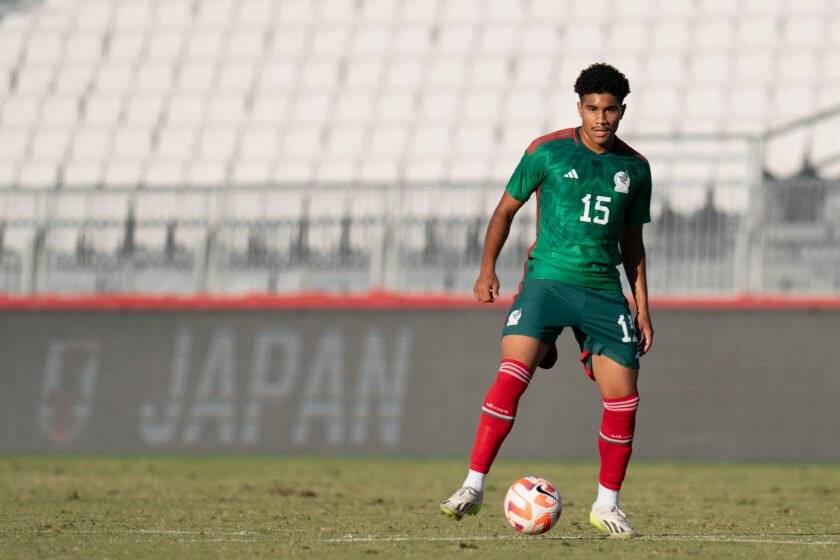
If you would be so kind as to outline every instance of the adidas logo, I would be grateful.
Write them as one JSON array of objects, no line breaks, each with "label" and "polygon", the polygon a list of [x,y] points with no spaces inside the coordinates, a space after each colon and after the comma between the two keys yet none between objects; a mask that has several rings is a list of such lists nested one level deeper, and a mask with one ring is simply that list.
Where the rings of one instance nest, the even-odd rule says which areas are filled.
[{"label": "adidas logo", "polygon": [[564,175],[564,177],[574,179],[578,179],[579,177],[575,169],[574,168],[568,172]]}]

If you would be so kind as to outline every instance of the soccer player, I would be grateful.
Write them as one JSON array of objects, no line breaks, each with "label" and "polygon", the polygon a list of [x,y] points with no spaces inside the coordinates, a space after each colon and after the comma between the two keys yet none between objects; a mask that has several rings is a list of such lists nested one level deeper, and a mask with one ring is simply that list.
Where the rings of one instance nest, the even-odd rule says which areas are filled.
[{"label": "soccer player", "polygon": [[[599,485],[589,520],[597,529],[614,537],[631,537],[636,534],[619,504],[619,493],[631,454],[639,396],[637,390],[639,357],[651,349],[653,329],[648,307],[643,224],[650,221],[651,174],[647,160],[615,135],[626,108],[623,101],[630,91],[627,77],[609,64],[594,64],[581,72],[573,88],[579,97],[580,126],[554,132],[533,140],[520,160],[488,225],[480,273],[473,290],[480,302],[494,302],[500,294],[495,265],[517,211],[536,192],[538,222],[537,239],[530,250],[521,287],[508,313],[501,340],[501,366],[484,399],[467,476],[461,488],[439,505],[442,512],[455,519],[476,514],[482,504],[484,479],[513,424],[519,399],[527,388],[537,366],[550,370],[557,358],[556,339],[565,327],[571,327],[582,351],[580,359],[588,376],[596,382],[604,407],[598,440],[600,459]],[[622,263],[637,307],[635,321],[623,295],[617,267]]]}]

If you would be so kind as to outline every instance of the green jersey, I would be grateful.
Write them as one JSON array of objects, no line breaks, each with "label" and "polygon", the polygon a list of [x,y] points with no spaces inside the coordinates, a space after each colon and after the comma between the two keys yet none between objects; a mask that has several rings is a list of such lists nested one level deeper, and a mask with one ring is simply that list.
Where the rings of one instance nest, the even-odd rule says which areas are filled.
[{"label": "green jersey", "polygon": [[618,245],[626,226],[650,222],[651,177],[649,164],[645,158],[616,137],[610,150],[600,155],[584,146],[578,128],[561,130],[538,138],[530,144],[508,183],[506,190],[515,199],[524,202],[536,191],[537,195],[537,239],[529,252],[524,278],[554,280],[591,288],[621,291],[617,266],[621,261]]}]

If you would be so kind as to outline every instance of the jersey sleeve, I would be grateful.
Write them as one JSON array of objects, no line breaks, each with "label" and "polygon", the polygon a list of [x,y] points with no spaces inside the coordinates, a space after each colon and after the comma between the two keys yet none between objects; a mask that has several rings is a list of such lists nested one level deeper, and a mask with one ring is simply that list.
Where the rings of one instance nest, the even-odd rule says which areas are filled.
[{"label": "jersey sleeve", "polygon": [[546,168],[544,158],[544,151],[538,148],[535,150],[525,152],[507,184],[506,189],[507,193],[520,202],[525,202],[544,180]]},{"label": "jersey sleeve", "polygon": [[639,225],[651,222],[650,212],[650,208],[652,185],[651,174],[649,164],[645,162],[644,169],[645,173],[643,179],[640,183],[639,188],[634,191],[629,205],[627,209],[625,223],[628,225]]}]

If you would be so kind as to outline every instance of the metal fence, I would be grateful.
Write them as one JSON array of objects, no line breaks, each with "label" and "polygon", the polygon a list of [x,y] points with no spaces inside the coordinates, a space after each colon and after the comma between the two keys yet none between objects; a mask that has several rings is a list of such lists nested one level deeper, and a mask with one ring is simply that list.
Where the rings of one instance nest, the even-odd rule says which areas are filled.
[{"label": "metal fence", "polygon": [[[291,292],[303,290],[354,292],[376,289],[415,292],[469,292],[480,262],[484,231],[503,184],[396,184],[336,184],[256,185],[227,188],[62,189],[46,191],[0,189],[0,291],[10,293],[198,293]],[[681,295],[780,292],[811,294],[840,294],[840,181],[820,180],[806,170],[796,177],[779,181],[762,175],[763,147],[770,137],[699,135],[637,138],[634,143],[651,160],[654,171],[653,222],[646,229],[651,291],[655,293]],[[498,266],[504,289],[514,289],[536,229],[533,203],[520,211]],[[699,171],[694,179],[679,167],[692,164]],[[716,167],[728,170],[726,177],[702,172]]]}]

